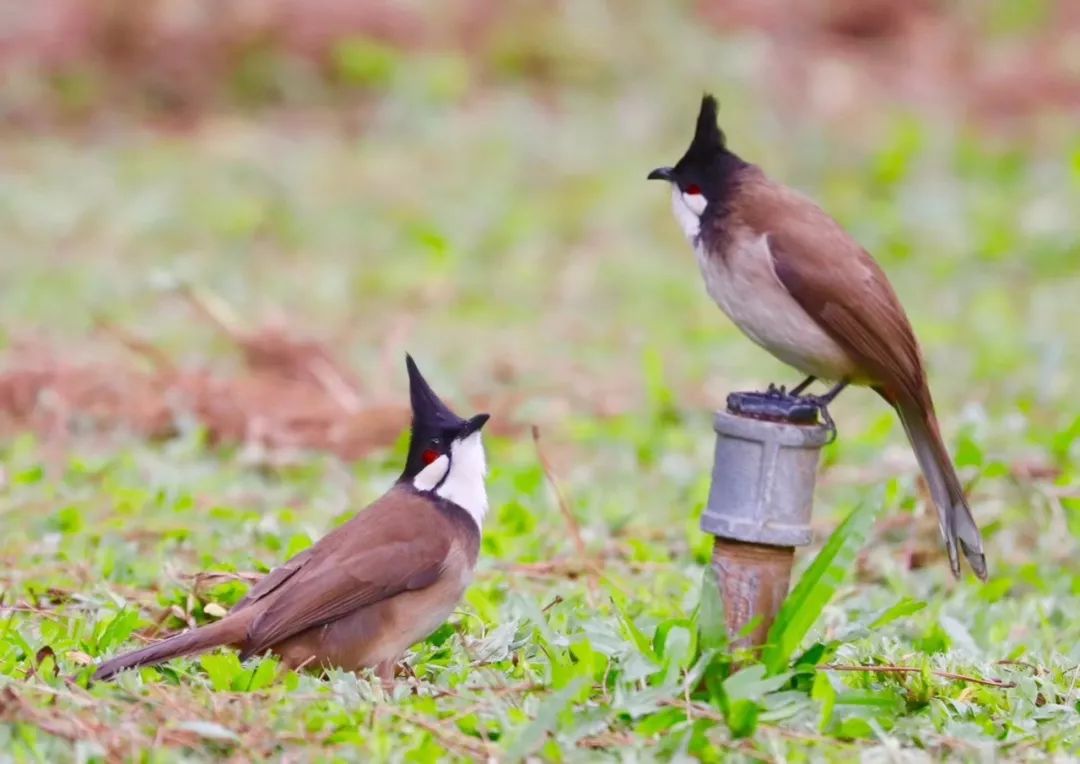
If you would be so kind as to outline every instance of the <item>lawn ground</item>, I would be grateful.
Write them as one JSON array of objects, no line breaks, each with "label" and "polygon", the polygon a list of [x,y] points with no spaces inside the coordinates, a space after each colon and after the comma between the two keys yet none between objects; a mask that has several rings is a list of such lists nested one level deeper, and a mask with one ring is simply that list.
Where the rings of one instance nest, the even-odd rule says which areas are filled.
[{"label": "lawn ground", "polygon": [[[177,293],[181,283],[218,298],[250,329],[272,324],[320,341],[353,374],[361,411],[404,404],[406,349],[462,415],[489,406],[501,421],[489,445],[491,503],[476,581],[453,619],[408,656],[412,673],[387,695],[366,677],[293,675],[267,659],[242,666],[225,651],[126,674],[112,684],[87,686],[88,666],[102,655],[219,616],[258,574],[306,546],[384,491],[400,470],[404,442],[392,434],[344,459],[327,450],[266,444],[249,420],[240,438],[220,438],[177,397],[175,434],[151,439],[114,411],[68,411],[46,384],[33,416],[9,416],[0,469],[0,760],[351,759],[417,761],[464,758],[639,761],[688,755],[707,760],[1040,760],[1080,756],[1080,467],[1080,309],[1080,144],[1067,122],[1051,114],[1005,127],[909,105],[886,104],[855,122],[789,113],[762,95],[756,74],[766,53],[753,38],[715,36],[678,13],[654,10],[635,20],[594,20],[601,37],[565,53],[548,89],[518,81],[470,82],[467,60],[400,59],[387,89],[365,106],[362,130],[322,111],[270,112],[259,118],[215,113],[179,133],[126,123],[103,130],[3,133],[0,215],[0,329],[10,397],[15,372],[44,365],[114,388],[162,370],[129,340],[152,346],[176,374],[209,374],[230,384],[253,373],[236,342]],[[728,670],[705,657],[697,605],[711,541],[696,527],[708,490],[712,412],[731,390],[797,378],[741,336],[708,300],[662,190],[643,178],[683,150],[703,88],[716,90],[731,145],[821,201],[883,263],[921,337],[943,426],[986,539],[991,579],[952,581],[899,423],[870,391],[850,390],[832,407],[841,436],[825,450],[815,506],[815,546],[798,552],[800,571],[849,512],[870,505],[877,519],[860,555],[800,647],[823,646],[816,669],[712,692],[695,689],[700,672]],[[580,524],[582,559],[557,496]],[[680,55],[686,45],[702,52],[710,67]],[[918,672],[844,670],[869,664]]]}]

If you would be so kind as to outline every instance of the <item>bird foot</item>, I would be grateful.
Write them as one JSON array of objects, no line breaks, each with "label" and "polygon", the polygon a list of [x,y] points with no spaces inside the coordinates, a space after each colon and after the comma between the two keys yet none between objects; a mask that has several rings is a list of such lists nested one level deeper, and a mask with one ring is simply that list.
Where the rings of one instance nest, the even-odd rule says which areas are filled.
[{"label": "bird foot", "polygon": [[827,428],[829,435],[827,443],[831,443],[837,438],[837,427],[828,409],[828,404],[832,401],[824,396],[816,396],[804,395],[799,398],[805,401],[816,407],[817,413],[820,418],[820,422]]}]

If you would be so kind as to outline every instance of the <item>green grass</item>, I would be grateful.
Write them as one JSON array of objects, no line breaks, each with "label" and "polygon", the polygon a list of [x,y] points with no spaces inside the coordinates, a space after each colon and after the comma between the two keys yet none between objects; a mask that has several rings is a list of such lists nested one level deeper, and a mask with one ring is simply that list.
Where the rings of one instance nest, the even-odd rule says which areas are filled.
[{"label": "green grass", "polygon": [[[755,88],[761,52],[745,37],[715,38],[659,3],[639,19],[587,18],[594,36],[553,47],[552,82],[529,83],[506,50],[487,51],[494,81],[455,59],[463,90],[430,88],[431,60],[380,62],[383,92],[357,138],[328,118],[211,118],[196,132],[175,136],[128,127],[106,136],[4,134],[0,209],[0,325],[5,343],[41,334],[73,357],[91,357],[106,339],[90,336],[95,316],[132,328],[180,360],[235,367],[232,349],[158,286],[178,276],[209,287],[255,321],[276,312],[333,341],[373,395],[404,399],[404,369],[381,364],[409,349],[462,414],[470,396],[515,396],[519,424],[539,423],[555,473],[602,573],[589,583],[528,433],[489,440],[491,510],[476,580],[454,618],[408,657],[416,676],[386,695],[365,677],[288,675],[266,660],[241,666],[225,652],[124,675],[115,683],[85,687],[86,661],[139,642],[134,634],[160,620],[163,632],[206,620],[241,597],[247,585],[227,575],[196,584],[196,574],[262,572],[309,543],[384,491],[400,470],[401,446],[351,465],[311,453],[284,467],[252,463],[241,449],[209,449],[197,431],[158,445],[119,434],[46,443],[21,435],[0,448],[0,760],[247,758],[431,761],[446,756],[581,760],[718,759],[849,760],[854,756],[1040,760],[1080,756],[1080,542],[1080,320],[1080,246],[1073,211],[1080,208],[1080,143],[1052,119],[1034,140],[1009,139],[896,105],[853,125],[778,118]],[[666,193],[643,177],[684,149],[702,88],[718,90],[725,128],[734,147],[817,198],[875,254],[891,277],[922,340],[941,418],[987,540],[990,582],[951,581],[932,515],[916,494],[916,464],[891,413],[868,391],[847,391],[832,409],[841,435],[825,452],[815,508],[816,547],[799,552],[801,572],[834,528],[857,507],[870,506],[879,518],[857,562],[847,570],[808,633],[769,666],[736,673],[696,609],[711,542],[696,527],[707,493],[712,444],[710,413],[732,389],[797,378],[738,334],[704,295],[692,256],[670,216]],[[911,674],[815,670],[824,664],[914,666]],[[936,671],[1016,684],[1005,688],[946,678]],[[576,16],[551,22],[556,30],[586,23]]]}]

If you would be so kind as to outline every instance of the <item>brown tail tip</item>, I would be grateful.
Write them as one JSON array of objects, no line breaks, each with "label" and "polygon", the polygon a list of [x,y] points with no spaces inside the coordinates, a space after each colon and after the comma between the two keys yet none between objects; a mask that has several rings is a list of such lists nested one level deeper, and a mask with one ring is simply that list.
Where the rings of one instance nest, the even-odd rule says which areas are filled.
[{"label": "brown tail tip", "polygon": [[983,582],[988,581],[988,573],[985,554],[979,549],[975,549],[970,546],[960,537],[953,540],[946,539],[946,545],[951,571],[955,579],[959,580],[962,576],[961,561],[956,549],[958,544],[974,574]]},{"label": "brown tail tip", "polygon": [[116,665],[114,661],[106,661],[98,666],[91,678],[91,682],[108,681],[112,679],[119,673],[127,668],[121,665]]},{"label": "brown tail tip", "polygon": [[[979,579],[985,583],[988,579],[988,572],[986,562],[985,554],[980,551],[972,549],[961,539],[959,543],[968,562],[972,570]],[[954,572],[958,574],[958,564]]]},{"label": "brown tail tip", "polygon": [[118,671],[111,669],[107,664],[103,664],[96,669],[91,678],[91,682],[108,681],[112,679],[118,672]]},{"label": "brown tail tip", "polygon": [[111,680],[124,671],[138,668],[145,665],[149,665],[152,662],[146,660],[132,659],[133,654],[125,654],[99,664],[91,678],[91,682],[102,681],[107,681]]}]

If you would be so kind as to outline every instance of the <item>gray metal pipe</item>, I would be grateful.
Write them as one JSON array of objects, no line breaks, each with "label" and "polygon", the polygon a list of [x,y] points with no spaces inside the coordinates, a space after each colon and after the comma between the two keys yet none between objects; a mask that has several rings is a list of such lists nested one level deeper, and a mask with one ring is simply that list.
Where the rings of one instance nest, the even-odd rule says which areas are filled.
[{"label": "gray metal pipe", "polygon": [[[716,413],[713,424],[717,437],[709,501],[700,522],[702,530],[715,536],[712,562],[724,606],[729,636],[737,647],[754,647],[762,645],[789,587],[795,547],[810,544],[812,535],[810,526],[815,482],[821,447],[830,439],[830,429],[814,421],[808,423],[804,417],[762,418],[759,411],[755,417],[734,413],[730,401],[728,411]],[[756,625],[746,634],[746,627],[756,620]]]}]

